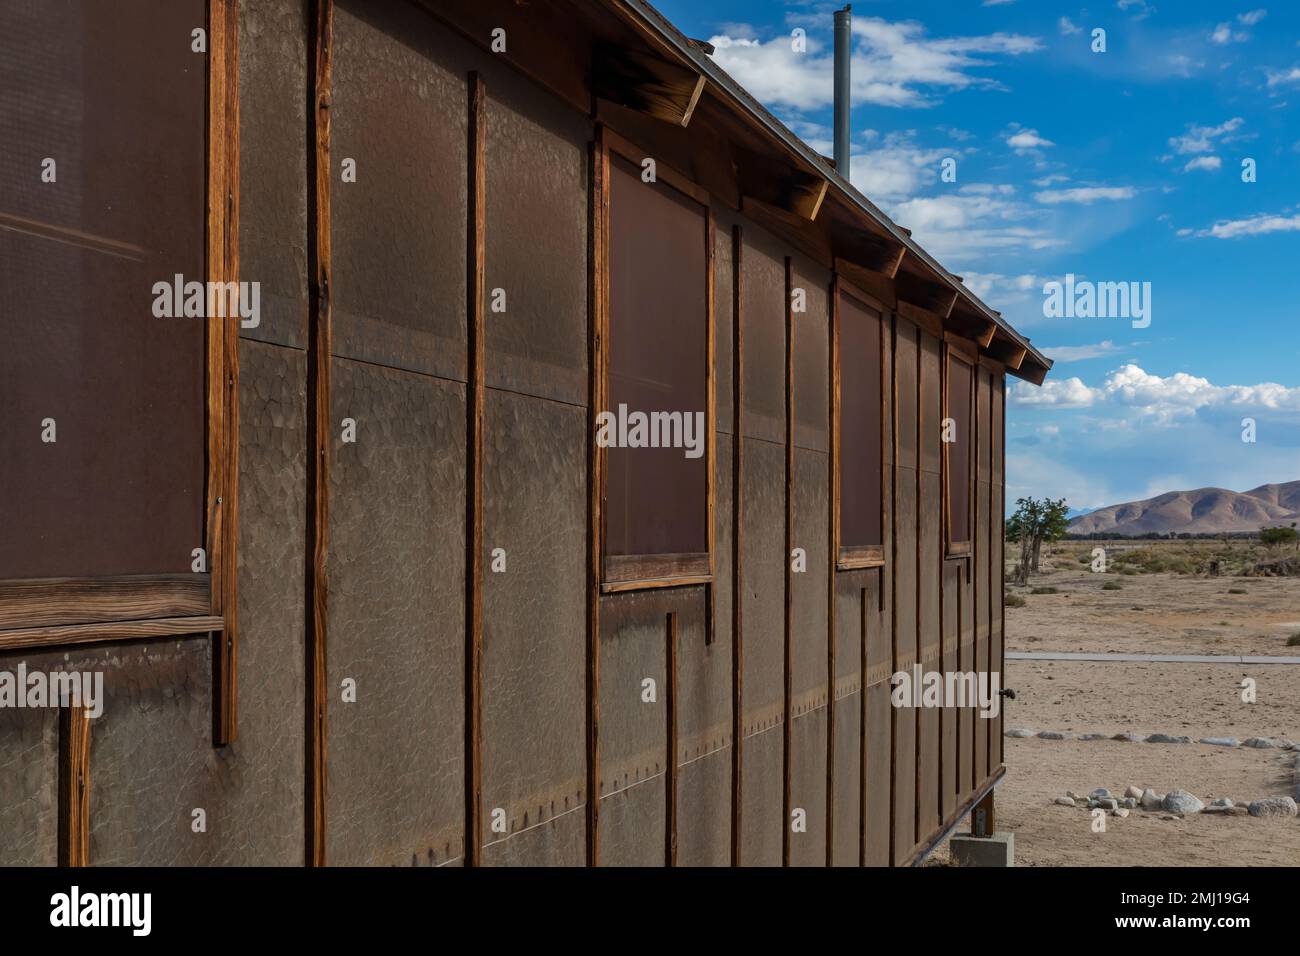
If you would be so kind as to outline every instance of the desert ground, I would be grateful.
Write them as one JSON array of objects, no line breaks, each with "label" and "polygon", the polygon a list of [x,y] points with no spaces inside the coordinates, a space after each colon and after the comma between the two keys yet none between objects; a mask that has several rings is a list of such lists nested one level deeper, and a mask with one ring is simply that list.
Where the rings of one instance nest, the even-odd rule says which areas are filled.
[{"label": "desert ground", "polygon": [[[1277,738],[1300,742],[1300,664],[1164,663],[1009,660],[1004,681],[1018,696],[1006,702],[1004,728],[1062,732],[1074,739],[1005,738],[1006,777],[997,790],[998,829],[1014,831],[1017,866],[1172,866],[1195,865],[1300,866],[1300,820],[1134,810],[1126,818],[1106,817],[1106,832],[1094,833],[1089,810],[1053,804],[1068,790],[1084,795],[1101,786],[1121,797],[1128,786],[1188,790],[1207,804],[1219,796],[1245,802],[1269,796],[1300,796],[1300,752],[1199,744],[1204,737]],[[1106,573],[1094,573],[1085,561],[1099,542],[1066,542],[1047,553],[1028,587],[1007,586],[1007,595],[1024,598],[1024,606],[1007,606],[1007,651],[1277,656],[1300,657],[1300,578],[1240,576],[1239,571],[1266,557],[1257,547],[1206,542],[1143,542],[1143,553],[1131,561],[1111,561]],[[1124,733],[1190,736],[1190,745],[1077,739],[1079,735]],[[1243,703],[1241,684],[1247,676],[1256,682],[1256,703]],[[1221,575],[1206,574],[1207,556],[1218,551]],[[945,845],[933,855],[935,864],[948,860]]]}]

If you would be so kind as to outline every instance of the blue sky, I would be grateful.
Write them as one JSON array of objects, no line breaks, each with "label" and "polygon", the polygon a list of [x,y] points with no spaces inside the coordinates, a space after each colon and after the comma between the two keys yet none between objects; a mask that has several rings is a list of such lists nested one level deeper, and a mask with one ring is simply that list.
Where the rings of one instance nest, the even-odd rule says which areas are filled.
[{"label": "blue sky", "polygon": [[[1259,484],[1300,479],[1300,187],[1300,4],[1109,0],[1084,6],[1028,0],[858,0],[854,5],[853,182],[1057,362],[1044,389],[1014,385],[1008,409],[1008,495],[1065,496],[1075,508],[1087,509],[1173,490],[1217,485],[1242,492]],[[806,141],[830,154],[832,10],[843,4],[770,0],[659,0],[658,7],[686,34],[715,43],[715,59]],[[1046,318],[1043,285],[1068,273],[1092,282],[1151,282],[1151,325],[1138,329],[1126,318]],[[943,159],[956,159],[957,182],[941,181]],[[791,30],[805,30],[806,52],[792,51]],[[1256,421],[1255,442],[1242,442],[1242,419]],[[1242,182],[1242,160],[1255,160],[1256,182]],[[1096,28],[1105,29],[1106,52],[1092,51]]]}]

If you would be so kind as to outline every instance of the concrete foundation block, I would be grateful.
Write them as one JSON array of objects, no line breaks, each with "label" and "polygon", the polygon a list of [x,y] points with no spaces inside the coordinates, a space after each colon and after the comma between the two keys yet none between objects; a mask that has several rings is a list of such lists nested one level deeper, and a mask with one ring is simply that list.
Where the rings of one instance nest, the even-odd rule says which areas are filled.
[{"label": "concrete foundation block", "polygon": [[959,834],[951,836],[949,846],[952,859],[959,867],[1014,867],[1014,833],[999,831],[988,837],[976,837],[970,834]]}]

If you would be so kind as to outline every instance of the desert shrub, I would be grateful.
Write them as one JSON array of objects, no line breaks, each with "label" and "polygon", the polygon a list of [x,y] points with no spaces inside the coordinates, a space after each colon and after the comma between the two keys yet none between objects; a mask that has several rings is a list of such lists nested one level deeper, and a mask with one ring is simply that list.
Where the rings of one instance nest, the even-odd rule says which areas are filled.
[{"label": "desert shrub", "polygon": [[1242,588],[1231,588],[1226,592],[1229,594],[1243,594],[1247,593],[1246,589]]},{"label": "desert shrub", "polygon": [[1025,598],[1019,595],[1007,593],[1004,597],[1004,603],[1006,607],[1011,607],[1015,608],[1024,607],[1026,604]]},{"label": "desert shrub", "polygon": [[1058,594],[1058,588],[1048,586],[1037,586],[1032,589],[1031,594],[1036,595],[1043,595]]},{"label": "desert shrub", "polygon": [[1107,581],[1102,586],[1101,590],[1117,590],[1122,589],[1122,585],[1115,581]]},{"label": "desert shrub", "polygon": [[1287,638],[1286,646],[1291,647],[1300,646],[1300,631]]}]

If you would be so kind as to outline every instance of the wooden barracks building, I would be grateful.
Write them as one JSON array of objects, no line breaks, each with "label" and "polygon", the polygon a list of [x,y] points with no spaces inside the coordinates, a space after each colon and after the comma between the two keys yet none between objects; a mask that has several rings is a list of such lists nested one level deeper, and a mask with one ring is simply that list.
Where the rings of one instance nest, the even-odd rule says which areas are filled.
[{"label": "wooden barracks building", "polygon": [[[942,266],[643,0],[0,0],[0,865],[906,865],[919,861],[1004,774],[1001,723],[968,707],[892,708],[889,677],[898,670],[1000,672],[1003,654],[1004,409],[1008,375],[1040,384],[1051,363]],[[103,675],[96,706],[41,707],[31,688],[58,675]]]}]

